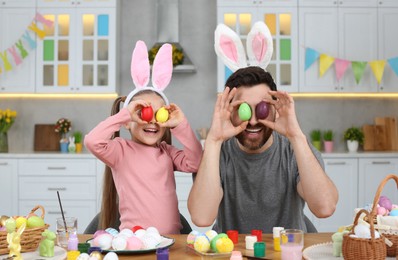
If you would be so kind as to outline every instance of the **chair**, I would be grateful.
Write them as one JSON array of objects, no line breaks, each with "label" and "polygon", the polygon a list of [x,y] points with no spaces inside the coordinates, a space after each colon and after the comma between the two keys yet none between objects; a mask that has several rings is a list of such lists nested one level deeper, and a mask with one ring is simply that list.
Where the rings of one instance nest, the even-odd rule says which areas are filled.
[{"label": "chair", "polygon": [[[98,213],[92,220],[86,228],[84,232],[84,234],[93,234],[99,229],[98,227],[99,223],[100,213]],[[181,234],[189,234],[192,230],[192,228],[190,226],[190,225],[184,216],[180,213],[180,220],[182,225],[182,229],[180,231]],[[120,222],[119,216],[116,221],[109,227],[119,230]]]},{"label": "chair", "polygon": [[304,215],[304,221],[307,229],[307,233],[318,233],[318,232],[315,226],[314,225],[306,215]]}]

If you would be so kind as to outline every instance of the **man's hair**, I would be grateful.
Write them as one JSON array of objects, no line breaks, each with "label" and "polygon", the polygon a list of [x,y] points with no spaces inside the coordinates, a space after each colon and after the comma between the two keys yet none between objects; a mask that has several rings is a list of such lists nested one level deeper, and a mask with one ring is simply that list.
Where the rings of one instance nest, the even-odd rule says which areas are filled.
[{"label": "man's hair", "polygon": [[259,67],[255,66],[251,66],[239,69],[230,76],[224,86],[231,88],[230,89],[234,88],[238,88],[242,86],[249,87],[264,83],[268,86],[271,90],[276,91],[277,89],[276,85],[270,73]]}]

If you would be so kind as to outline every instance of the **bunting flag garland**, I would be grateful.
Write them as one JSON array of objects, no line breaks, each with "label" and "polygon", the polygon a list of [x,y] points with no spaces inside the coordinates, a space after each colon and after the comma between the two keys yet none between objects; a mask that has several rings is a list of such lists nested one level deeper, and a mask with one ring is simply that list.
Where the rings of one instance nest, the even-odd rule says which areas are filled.
[{"label": "bunting flag garland", "polygon": [[318,52],[315,50],[310,48],[306,48],[305,59],[305,70],[307,70],[319,57],[319,52]]},{"label": "bunting flag garland", "polygon": [[321,54],[320,57],[320,62],[319,71],[321,78],[324,74],[330,67],[333,63],[334,62],[334,58],[330,56],[325,54]]},{"label": "bunting flag garland", "polygon": [[398,77],[398,56],[385,60],[361,61],[351,61],[338,58],[322,53],[321,53],[314,49],[307,47],[305,53],[305,70],[307,70],[315,61],[319,59],[319,74],[321,78],[324,75],[333,63],[334,63],[336,77],[338,81],[343,77],[347,70],[350,65],[351,65],[356,83],[359,84],[365,71],[367,64],[369,64],[374,76],[379,84],[381,84],[384,72],[385,66],[388,63],[391,68]]},{"label": "bunting flag garland", "polygon": [[369,64],[375,76],[378,83],[379,84],[381,83],[381,79],[382,79],[386,62],[385,60],[376,60],[378,61],[373,61],[369,62]]},{"label": "bunting flag garland", "polygon": [[[13,45],[9,47],[4,50],[0,50],[0,77],[1,74],[11,70],[21,64],[24,60],[29,54],[29,52],[35,49],[37,45],[36,39],[33,36],[35,33],[42,41],[45,36],[45,31],[39,27],[39,23],[48,27],[53,27],[53,22],[47,19],[39,13],[36,13],[36,15],[31,23],[30,23],[21,36]],[[29,46],[29,48],[26,47]]]},{"label": "bunting flag garland", "polygon": [[350,61],[336,58],[335,61],[335,65],[336,77],[339,82],[340,80],[345,73],[347,69],[351,63]]}]

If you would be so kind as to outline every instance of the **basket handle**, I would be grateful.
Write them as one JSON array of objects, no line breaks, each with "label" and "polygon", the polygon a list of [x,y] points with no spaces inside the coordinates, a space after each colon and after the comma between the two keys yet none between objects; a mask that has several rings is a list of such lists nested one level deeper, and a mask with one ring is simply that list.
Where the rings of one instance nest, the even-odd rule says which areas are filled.
[{"label": "basket handle", "polygon": [[[390,179],[394,179],[397,185],[397,190],[398,188],[398,176],[391,174],[385,177],[379,185],[374,199],[372,208],[372,212],[371,212],[373,216],[376,216],[377,205],[381,195],[381,193],[385,185]],[[370,220],[369,222],[371,222]]]},{"label": "basket handle", "polygon": [[43,206],[39,205],[38,205],[34,207],[28,215],[29,215],[33,214],[36,210],[41,209],[41,218],[44,219],[45,215],[45,210]]},{"label": "basket handle", "polygon": [[[373,214],[368,212],[367,210],[363,209],[361,209],[356,215],[353,226],[351,232],[352,234],[354,231],[354,230],[358,223],[359,218],[363,212],[369,219],[373,219]],[[373,221],[371,221],[369,222],[370,226],[371,239],[374,240],[375,238],[375,232],[374,225]]]}]

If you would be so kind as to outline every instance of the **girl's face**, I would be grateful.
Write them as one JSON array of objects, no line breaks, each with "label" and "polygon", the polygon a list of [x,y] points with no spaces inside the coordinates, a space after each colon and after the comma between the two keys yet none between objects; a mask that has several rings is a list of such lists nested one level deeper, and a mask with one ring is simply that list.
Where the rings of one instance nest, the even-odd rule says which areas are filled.
[{"label": "girl's face", "polygon": [[[139,124],[135,122],[130,122],[127,127],[128,127],[132,136],[132,140],[139,143],[151,146],[155,146],[160,143],[162,138],[165,133],[166,129],[165,127],[160,127],[157,123],[155,119],[155,115],[158,110],[165,105],[164,101],[160,96],[155,93],[142,93],[134,97],[133,100],[137,100],[139,99],[144,100],[151,104],[154,112],[154,116],[150,122],[145,124]],[[137,112],[140,113],[140,111]]]}]

